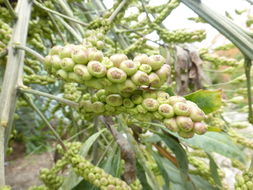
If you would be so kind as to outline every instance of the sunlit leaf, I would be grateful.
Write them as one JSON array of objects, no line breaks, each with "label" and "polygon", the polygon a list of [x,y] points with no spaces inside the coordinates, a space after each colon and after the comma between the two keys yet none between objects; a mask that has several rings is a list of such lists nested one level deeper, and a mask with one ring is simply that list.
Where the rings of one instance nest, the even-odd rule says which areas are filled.
[{"label": "sunlit leaf", "polygon": [[222,103],[222,99],[221,90],[199,90],[197,91],[192,93],[185,96],[186,99],[191,101],[195,103],[207,114],[213,112],[217,110],[221,107]]}]

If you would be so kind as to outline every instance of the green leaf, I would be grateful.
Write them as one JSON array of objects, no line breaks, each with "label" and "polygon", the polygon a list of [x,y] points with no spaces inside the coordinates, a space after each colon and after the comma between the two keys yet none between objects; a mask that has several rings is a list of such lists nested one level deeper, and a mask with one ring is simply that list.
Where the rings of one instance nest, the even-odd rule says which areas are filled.
[{"label": "green leaf", "polygon": [[175,139],[177,138],[172,137],[172,136],[160,134],[159,136],[160,136],[162,140],[173,152],[176,156],[178,164],[180,171],[181,177],[182,175],[182,180],[184,183],[184,185],[185,189],[190,190],[195,190],[196,188],[190,178],[188,174],[188,161],[186,152],[180,144],[180,142]]},{"label": "green leaf", "polygon": [[220,178],[218,174],[218,167],[215,161],[211,155],[212,154],[207,153],[208,157],[210,161],[209,160],[210,171],[211,175],[214,180],[215,184],[221,187],[222,187],[222,184]]},{"label": "green leaf", "polygon": [[198,1],[194,0],[181,0],[181,2],[182,2],[196,13],[211,25],[215,28],[222,34],[226,37],[241,50],[241,52],[251,59],[252,61],[253,59],[253,53],[252,55],[253,49],[253,39],[247,34],[243,28],[237,25],[232,21],[224,16],[214,11],[208,7],[202,2],[199,0]]},{"label": "green leaf", "polygon": [[147,176],[146,178],[145,170],[139,161],[137,160],[136,166],[137,172],[137,176],[140,181],[142,185],[143,189],[148,190],[152,190],[152,189],[149,184],[148,181]]},{"label": "green leaf", "polygon": [[221,91],[221,90],[217,89],[219,90],[199,90],[190,94],[186,95],[185,97],[186,99],[191,101],[195,103],[207,114],[213,112],[217,110],[221,107],[222,103],[221,96],[222,98]]},{"label": "green leaf", "polygon": [[169,181],[170,183],[170,181],[167,171],[163,165],[163,163],[161,157],[155,152],[151,150],[152,155],[155,160],[163,178],[165,183],[163,189],[166,190],[167,190],[170,185]]},{"label": "green leaf", "polygon": [[[72,189],[80,183],[83,179],[83,178],[77,175],[76,174],[74,171],[71,171],[69,175],[65,178],[64,182],[61,188],[63,190],[68,190]],[[80,152],[80,153],[82,156],[86,156],[88,152],[93,144],[97,139],[105,130],[105,129],[102,130],[94,134],[88,138],[82,146]]]},{"label": "green leaf", "polygon": [[210,153],[215,152],[229,158],[237,159],[243,162],[245,161],[245,155],[239,148],[230,138],[226,133],[221,133],[209,132],[203,135],[195,135],[193,138],[189,139],[179,138],[183,141],[190,145],[198,147],[204,150],[205,152]]},{"label": "green leaf", "polygon": [[105,160],[103,164],[101,164],[101,168],[102,168],[108,173],[115,177],[120,177],[121,171],[122,169],[121,164],[121,160],[120,151],[116,143],[115,146],[114,146],[112,151],[108,153],[110,154],[108,156]]}]

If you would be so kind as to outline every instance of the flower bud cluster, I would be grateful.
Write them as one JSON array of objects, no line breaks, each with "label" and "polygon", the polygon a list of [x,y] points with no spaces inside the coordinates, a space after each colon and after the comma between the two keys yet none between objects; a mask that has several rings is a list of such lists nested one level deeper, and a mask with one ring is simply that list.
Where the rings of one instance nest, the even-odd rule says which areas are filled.
[{"label": "flower bud cluster", "polygon": [[51,77],[47,75],[42,75],[33,74],[29,75],[24,75],[23,82],[26,84],[34,84],[47,85],[51,83],[55,83],[55,78]]},{"label": "flower bud cluster", "polygon": [[251,172],[245,172],[241,175],[236,175],[236,181],[234,187],[235,185],[235,190],[252,190],[253,188],[253,173]]},{"label": "flower bud cluster", "polygon": [[0,19],[0,40],[1,38],[0,45],[0,52],[4,50],[5,49],[7,45],[10,40],[12,31],[11,27],[6,23]]},{"label": "flower bud cluster", "polygon": [[253,149],[253,140],[247,138],[242,136],[242,135],[239,134],[235,131],[231,129],[228,133],[232,139],[234,141],[239,144],[243,145],[243,146],[248,148]]},{"label": "flower bud cluster", "polygon": [[162,91],[156,91],[148,92],[136,91],[133,95],[129,94],[109,93],[105,90],[102,89],[93,95],[88,94],[84,94],[80,102],[80,112],[84,115],[92,116],[97,115],[116,115],[122,113],[126,113],[132,116],[135,120],[141,121],[148,122],[152,120],[157,120],[162,121],[165,126],[170,130],[174,132],[178,132],[179,135],[185,138],[189,138],[193,137],[195,133],[200,135],[204,134],[207,130],[207,126],[202,122],[206,117],[203,111],[194,103],[185,99],[185,98],[177,96],[171,96],[167,93]]},{"label": "flower bud cluster", "polygon": [[82,95],[82,92],[79,90],[78,89],[77,83],[65,83],[63,89],[64,87],[64,98],[68,99],[72,101],[78,102]]},{"label": "flower bud cluster", "polygon": [[67,45],[64,47],[60,46],[56,46],[52,48],[49,55],[45,59],[45,69],[52,74],[67,82],[76,82],[80,84],[83,84],[88,87],[98,89],[105,89],[113,93],[116,92],[122,92],[131,93],[141,86],[149,86],[155,88],[161,87],[166,81],[170,73],[171,69],[169,65],[165,64],[165,58],[160,55],[154,55],[148,56],[145,54],[137,55],[132,61],[124,54],[113,54],[110,58],[104,57],[103,53],[95,48],[91,48],[84,45]]},{"label": "flower bud cluster", "polygon": [[142,190],[143,188],[139,180],[138,179],[136,180],[130,185],[131,189],[132,190]]},{"label": "flower bud cluster", "polygon": [[[102,190],[131,190],[131,187],[130,187],[122,180],[111,175],[107,173],[102,169],[92,164],[87,160],[79,154],[80,147],[80,143],[74,142],[76,143],[68,143],[66,144],[67,150],[64,154],[65,159],[71,164],[74,170],[77,174],[81,176],[87,181]],[[64,150],[60,150],[61,153]]]},{"label": "flower bud cluster", "polygon": [[172,31],[168,31],[167,29],[162,28],[159,26],[155,24],[152,24],[152,26],[156,31],[157,29],[158,34],[162,40],[166,43],[190,43],[203,40],[206,38],[206,34],[205,30],[201,30],[189,31],[182,29]]},{"label": "flower bud cluster", "polygon": [[48,189],[53,190],[58,190],[62,184],[63,182],[63,177],[61,176],[56,175],[68,164],[66,160],[64,158],[59,160],[58,160],[54,166],[50,170],[46,168],[40,170],[40,178]]},{"label": "flower bud cluster", "polygon": [[215,65],[214,66],[218,67],[219,66],[236,66],[238,65],[238,61],[234,59],[223,57],[218,56],[210,54],[209,54],[205,49],[200,52],[200,56],[203,61],[206,61],[211,63]]},{"label": "flower bud cluster", "polygon": [[105,38],[104,31],[96,30],[89,30],[85,31],[83,43],[86,47],[94,47],[99,50],[103,49],[105,44],[104,43]]}]

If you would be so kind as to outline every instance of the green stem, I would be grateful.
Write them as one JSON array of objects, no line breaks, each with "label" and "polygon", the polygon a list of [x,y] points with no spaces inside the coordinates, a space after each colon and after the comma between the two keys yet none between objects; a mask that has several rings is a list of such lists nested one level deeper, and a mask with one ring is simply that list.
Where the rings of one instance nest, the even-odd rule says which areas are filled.
[{"label": "green stem", "polygon": [[29,88],[19,87],[19,90],[24,93],[27,93],[35,95],[43,96],[48,98],[53,99],[57,101],[65,104],[70,106],[77,107],[78,105],[78,103],[62,98],[56,96],[43,92],[35,90]]},{"label": "green stem", "polygon": [[127,2],[127,0],[123,0],[119,5],[114,11],[110,17],[108,19],[110,24],[111,23],[113,22],[113,21],[119,13],[123,7],[124,7]]},{"label": "green stem", "polygon": [[82,38],[81,35],[80,35],[67,23],[60,17],[56,15],[55,14],[55,18],[60,22],[61,22],[62,25],[74,36],[77,41],[81,43],[82,42]]},{"label": "green stem", "polygon": [[23,46],[18,43],[13,43],[13,48],[19,49],[23,50],[37,58],[39,61],[43,63],[44,61],[44,57],[40,54],[32,49],[26,46]]},{"label": "green stem", "polygon": [[66,148],[62,140],[57,132],[46,118],[44,115],[37,107],[33,102],[32,98],[29,95],[25,94],[23,96],[24,98],[34,110],[36,113],[37,111],[37,113],[46,124],[53,133],[53,134],[64,149],[66,150]]},{"label": "green stem", "polygon": [[50,9],[44,6],[40,3],[37,1],[35,0],[33,1],[35,5],[44,10],[51,13],[59,16],[69,20],[71,21],[79,24],[86,27],[87,26],[89,25],[87,23],[83,23],[83,22],[65,15],[58,12]]},{"label": "green stem", "polygon": [[4,0],[4,2],[9,11],[11,16],[15,19],[17,18],[17,16],[12,6],[9,1],[10,0]]},{"label": "green stem", "polygon": [[4,167],[5,163],[4,165],[5,161],[5,156],[4,152],[5,148],[4,149],[5,145],[4,146],[5,142],[4,141],[5,137],[4,139],[5,135],[5,128],[0,126],[0,151],[1,149],[0,156],[0,188],[5,185],[5,169]]},{"label": "green stem", "polygon": [[63,36],[61,29],[60,31],[60,28],[57,23],[55,19],[52,15],[51,13],[48,13],[49,16],[52,21],[52,22],[56,29],[60,37],[66,46],[67,42],[66,38]]},{"label": "green stem", "polygon": [[[4,75],[4,78],[2,86],[2,90],[0,96],[0,125],[1,131],[0,140],[1,144],[0,149],[0,169],[3,173],[4,167],[3,163],[5,152],[4,145],[1,143],[8,144],[8,135],[11,130],[13,119],[15,111],[17,87],[19,73],[23,70],[23,64],[25,52],[16,50],[10,46],[8,48],[8,55],[6,67]],[[30,18],[32,3],[28,0],[19,0],[16,6],[16,12],[18,18],[14,24],[13,29],[12,36],[10,42],[20,42],[20,44],[25,46],[27,37],[28,25]],[[5,176],[0,174],[0,187],[5,185]],[[6,130],[1,128],[6,127]],[[2,134],[5,133],[5,135]]]},{"label": "green stem", "polygon": [[252,99],[251,84],[251,79],[250,75],[251,77],[250,71],[251,73],[251,65],[252,67],[251,61],[246,55],[245,58],[245,64],[244,62],[246,79],[247,90],[248,100],[249,112],[248,119],[250,123],[253,123],[253,118],[252,103]]}]

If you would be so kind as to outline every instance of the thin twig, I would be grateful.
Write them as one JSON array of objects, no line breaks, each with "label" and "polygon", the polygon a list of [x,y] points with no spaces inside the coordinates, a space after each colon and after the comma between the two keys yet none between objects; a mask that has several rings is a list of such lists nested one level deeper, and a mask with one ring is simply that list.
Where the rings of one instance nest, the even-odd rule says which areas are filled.
[{"label": "thin twig", "polygon": [[37,58],[40,62],[44,62],[44,57],[40,54],[32,49],[26,46],[23,46],[18,43],[13,43],[13,48],[15,48],[23,50]]},{"label": "thin twig", "polygon": [[4,2],[9,11],[11,16],[15,19],[17,18],[17,16],[12,6],[9,1],[10,0],[4,0]]},{"label": "thin twig", "polygon": [[123,0],[119,5],[114,11],[108,19],[109,23],[112,23],[113,21],[119,13],[123,7],[124,7],[128,0]]},{"label": "thin twig", "polygon": [[34,111],[38,113],[38,114],[41,118],[46,124],[53,133],[53,134],[59,142],[64,150],[66,150],[66,148],[64,144],[64,143],[61,138],[57,132],[46,118],[44,115],[37,107],[33,102],[32,98],[28,95],[27,94],[23,94],[24,99],[25,99],[34,110]]},{"label": "thin twig", "polygon": [[48,98],[53,99],[57,101],[65,104],[70,106],[77,107],[79,104],[75,102],[62,98],[56,96],[43,92],[35,90],[25,87],[20,87],[18,88],[21,92],[26,93],[27,93],[35,95],[43,96]]},{"label": "thin twig", "polygon": [[82,38],[81,35],[80,35],[67,23],[60,17],[56,15],[55,14],[55,18],[60,22],[61,22],[62,25],[74,36],[77,41],[78,39],[78,42],[82,42]]},{"label": "thin twig", "polygon": [[89,25],[87,23],[83,23],[83,22],[65,15],[58,12],[50,9],[42,5],[42,4],[35,0],[33,0],[34,4],[40,8],[46,11],[59,16],[69,20],[71,21],[79,24],[86,27],[87,26]]},{"label": "thin twig", "polygon": [[125,162],[125,168],[123,176],[125,181],[129,184],[133,183],[136,179],[136,160],[135,153],[127,139],[119,132],[114,127],[109,124],[105,117],[101,116],[100,118],[101,120],[105,125],[111,133],[119,146],[121,150],[121,154],[122,158]]},{"label": "thin twig", "polygon": [[51,13],[48,13],[49,16],[52,21],[52,22],[56,29],[60,37],[64,43],[64,44],[68,44],[67,43],[66,37],[65,39],[64,37],[61,30],[60,29],[55,19],[52,15]]},{"label": "thin twig", "polygon": [[143,1],[144,0],[141,0],[141,2],[143,9],[146,14],[147,20],[148,18],[149,23],[151,23],[151,20],[148,14],[148,12]]}]

